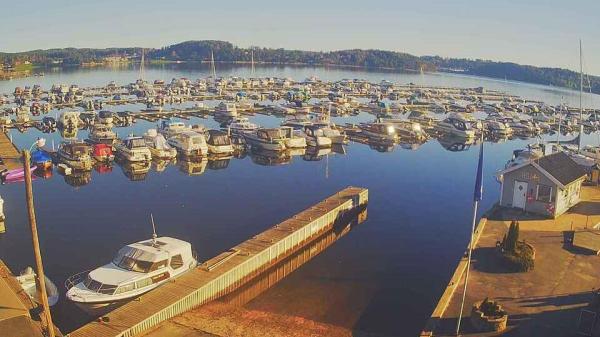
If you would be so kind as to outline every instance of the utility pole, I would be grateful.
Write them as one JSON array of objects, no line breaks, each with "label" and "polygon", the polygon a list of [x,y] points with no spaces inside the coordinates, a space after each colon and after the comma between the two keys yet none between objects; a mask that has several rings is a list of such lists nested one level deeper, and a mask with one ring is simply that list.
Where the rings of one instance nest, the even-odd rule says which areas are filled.
[{"label": "utility pole", "polygon": [[46,290],[45,277],[40,250],[34,206],[32,188],[32,184],[30,164],[30,152],[27,150],[23,150],[23,164],[25,176],[26,198],[28,213],[32,236],[32,240],[36,266],[36,284],[37,290],[40,295],[41,302],[43,308],[42,317],[42,321],[49,337],[55,337],[55,333]]}]

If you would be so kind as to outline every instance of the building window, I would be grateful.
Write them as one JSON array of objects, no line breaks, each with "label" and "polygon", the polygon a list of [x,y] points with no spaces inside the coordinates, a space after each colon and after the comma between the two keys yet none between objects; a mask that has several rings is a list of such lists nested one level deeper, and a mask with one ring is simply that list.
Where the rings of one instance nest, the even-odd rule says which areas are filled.
[{"label": "building window", "polygon": [[541,184],[537,186],[537,201],[548,203],[552,202],[553,201],[552,192],[552,186],[542,185]]}]

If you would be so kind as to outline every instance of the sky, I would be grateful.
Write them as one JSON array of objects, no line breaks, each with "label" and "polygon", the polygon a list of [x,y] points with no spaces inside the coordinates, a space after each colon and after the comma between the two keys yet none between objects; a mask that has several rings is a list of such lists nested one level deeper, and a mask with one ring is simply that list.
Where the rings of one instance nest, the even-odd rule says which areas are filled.
[{"label": "sky", "polygon": [[189,40],[225,40],[242,47],[254,46],[321,51],[359,48],[392,50],[418,55],[437,55],[446,57],[477,58],[579,70],[579,38],[583,40],[584,72],[600,76],[600,40],[600,0],[446,0],[376,0],[266,1],[138,0],[81,0],[77,1],[57,0],[29,0],[25,1],[5,1],[0,8],[0,51],[8,52],[65,47],[160,47]]}]

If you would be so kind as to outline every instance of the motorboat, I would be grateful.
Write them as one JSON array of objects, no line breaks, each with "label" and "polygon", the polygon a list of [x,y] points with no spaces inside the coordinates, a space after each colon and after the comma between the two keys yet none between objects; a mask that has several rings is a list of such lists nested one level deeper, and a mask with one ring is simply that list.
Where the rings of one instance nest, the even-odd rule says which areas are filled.
[{"label": "motorboat", "polygon": [[208,146],[208,150],[209,154],[216,155],[233,155],[234,149],[231,138],[227,133],[219,130],[208,130],[206,134],[207,138],[206,142]]},{"label": "motorboat", "polygon": [[452,113],[446,118],[435,125],[434,129],[445,134],[466,138],[475,138],[475,131],[472,126],[470,121],[462,115],[458,113]]},{"label": "motorboat", "polygon": [[89,135],[89,139],[92,143],[101,144],[106,144],[111,145],[115,142],[117,138],[117,134],[113,131],[111,127],[105,124],[95,124],[92,128]]},{"label": "motorboat", "polygon": [[69,277],[64,284],[67,289],[66,298],[88,313],[95,315],[117,307],[194,269],[197,265],[197,260],[189,242],[170,237],[158,237],[154,235],[152,239],[141,241],[127,245],[120,249],[112,261],[91,271],[85,271]]},{"label": "motorboat", "polygon": [[544,156],[545,150],[545,146],[542,144],[530,144],[524,149],[518,149],[513,151],[513,155],[511,159],[505,164],[505,169],[525,163],[533,160],[538,159]]},{"label": "motorboat", "polygon": [[316,125],[308,125],[304,127],[304,132],[306,136],[306,141],[307,145],[311,147],[322,148],[330,148],[332,145],[332,140],[324,135],[323,128]]},{"label": "motorboat", "polygon": [[42,119],[42,127],[48,129],[52,130],[56,128],[57,127],[57,123],[55,119],[55,118],[48,116],[44,116]]},{"label": "motorboat", "polygon": [[35,164],[36,166],[42,170],[44,170],[48,169],[52,167],[52,159],[49,153],[45,151],[40,148],[37,148],[37,149],[31,152],[31,163]]},{"label": "motorboat", "polygon": [[306,115],[295,115],[285,119],[281,124],[283,126],[288,126],[293,128],[297,130],[301,130],[305,128],[305,127],[313,124],[313,121]]},{"label": "motorboat", "polygon": [[159,127],[158,128],[158,132],[162,134],[167,139],[178,134],[179,133],[186,131],[190,131],[191,130],[191,126],[187,125],[182,122],[174,122],[162,121]]},{"label": "motorboat", "polygon": [[156,129],[149,129],[144,135],[144,139],[147,145],[151,152],[152,158],[159,159],[171,159],[177,157],[177,151],[175,148],[168,144],[166,139],[162,134],[158,133]]},{"label": "motorboat", "polygon": [[295,130],[291,127],[281,127],[280,129],[284,137],[285,144],[287,149],[306,148],[307,146],[306,138],[302,131]]},{"label": "motorboat", "polygon": [[171,146],[175,148],[179,153],[186,157],[190,157],[205,156],[208,154],[208,147],[205,136],[201,133],[193,131],[183,131],[167,139],[167,143]]},{"label": "motorboat", "polygon": [[64,129],[77,129],[79,125],[80,120],[79,115],[80,117],[80,112],[76,111],[65,111],[60,114],[58,122],[58,126]]},{"label": "motorboat", "polygon": [[[40,292],[37,291],[37,286],[36,281],[37,275],[31,267],[27,267],[26,269],[21,272],[19,276],[16,276],[16,279],[24,291],[29,297],[29,298],[37,303],[41,304],[41,300],[39,296]],[[45,275],[45,285],[48,301],[49,306],[54,306],[58,301],[60,295],[58,289],[54,283]]]},{"label": "motorboat", "polygon": [[582,148],[580,152],[581,154],[586,156],[592,158],[598,162],[600,162],[600,147],[598,146],[587,145]]},{"label": "motorboat", "polygon": [[112,146],[103,143],[93,144],[92,156],[96,161],[101,162],[106,162],[114,160],[114,155],[112,150]]},{"label": "motorboat", "polygon": [[222,117],[236,117],[238,114],[237,110],[236,105],[235,103],[226,102],[222,102],[216,107],[215,112],[215,114]]},{"label": "motorboat", "polygon": [[417,140],[423,140],[428,138],[426,133],[418,122],[408,120],[393,118],[382,118],[378,120],[381,122],[393,124],[397,133],[399,137],[403,138],[407,138]]},{"label": "motorboat", "polygon": [[97,117],[99,122],[106,125],[110,125],[109,126],[113,124],[113,119],[114,113],[111,111],[110,111],[103,110],[99,112]]},{"label": "motorboat", "polygon": [[245,132],[243,135],[245,140],[247,144],[256,149],[260,149],[272,151],[282,151],[287,148],[285,140],[285,136],[280,128],[260,128],[253,132]]},{"label": "motorboat", "polygon": [[512,129],[503,122],[496,120],[486,120],[485,122],[485,126],[488,132],[492,133],[493,135],[500,136],[509,136],[513,133]]},{"label": "motorboat", "polygon": [[81,170],[88,171],[92,169],[92,159],[90,155],[90,146],[83,142],[79,141],[75,141],[71,142],[65,142],[61,143],[56,154],[59,161],[76,170]]},{"label": "motorboat", "polygon": [[132,135],[122,140],[124,141],[117,143],[114,147],[116,151],[118,157],[127,161],[134,162],[143,162],[150,161],[152,157],[150,150],[147,145],[143,137],[135,136]]},{"label": "motorboat", "polygon": [[[2,183],[2,184],[20,182],[24,181],[25,177],[25,172],[24,168],[18,168],[10,170],[6,169],[0,171],[0,179]],[[32,174],[37,168],[37,166],[32,166],[30,169]],[[32,180],[35,176],[32,175]]]},{"label": "motorboat", "polygon": [[391,123],[379,122],[372,123],[362,123],[357,126],[363,134],[369,138],[376,140],[382,140],[392,142],[397,141],[398,137],[395,126]]},{"label": "motorboat", "polygon": [[233,134],[237,134],[239,135],[245,132],[251,132],[256,131],[259,127],[255,124],[250,122],[248,118],[244,117],[234,117],[229,124],[226,129],[230,131]]}]

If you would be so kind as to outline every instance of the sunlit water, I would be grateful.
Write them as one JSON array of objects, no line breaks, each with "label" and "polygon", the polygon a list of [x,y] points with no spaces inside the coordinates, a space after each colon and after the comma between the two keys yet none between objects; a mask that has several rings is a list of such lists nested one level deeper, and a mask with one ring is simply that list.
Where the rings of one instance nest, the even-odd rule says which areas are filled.
[{"label": "sunlit water", "polygon": [[[132,181],[117,164],[109,173],[92,172],[83,186],[75,187],[73,182],[55,172],[51,178],[34,180],[35,205],[46,273],[61,287],[67,276],[107,263],[122,245],[151,237],[150,212],[154,215],[159,235],[173,236],[192,242],[202,261],[219,253],[349,185],[365,187],[371,192],[367,220],[297,271],[246,305],[252,309],[299,316],[349,328],[386,335],[415,335],[421,329],[453,271],[468,241],[477,146],[458,152],[447,151],[436,139],[412,151],[397,147],[391,152],[381,153],[361,144],[349,144],[346,155],[332,154],[319,161],[308,161],[297,155],[287,165],[260,166],[248,156],[221,164],[209,163],[202,174],[188,175],[182,167],[170,164],[162,173],[153,169],[140,181]],[[573,106],[579,105],[579,93],[555,88],[478,78],[440,74],[421,75],[356,71],[334,68],[260,67],[253,76],[284,76],[299,80],[315,75],[324,80],[360,77],[377,83],[383,79],[401,83],[466,87],[482,86],[553,104],[563,101]],[[7,232],[0,236],[0,256],[15,272],[34,264],[22,183],[0,186],[0,193],[5,202]],[[12,92],[15,86],[40,84],[46,89],[55,83],[75,83],[81,86],[104,85],[113,80],[120,84],[132,82],[139,76],[136,69],[128,67],[115,69],[90,69],[56,72],[46,71],[46,76],[0,82],[0,93]],[[484,193],[481,210],[486,211],[499,197],[499,188],[493,174],[502,167],[515,148],[520,148],[532,141],[516,140],[507,142],[485,144]],[[147,79],[196,78],[208,75],[206,66],[181,66],[148,67],[146,74]],[[53,312],[60,327],[67,332],[86,321],[85,317],[72,305],[61,300]],[[15,144],[26,148],[40,135],[59,145],[59,133],[48,135],[33,129],[24,134],[11,131]],[[252,76],[249,67],[221,67],[217,69],[219,76]],[[132,127],[116,129],[120,136],[154,127],[153,123],[140,121]],[[278,118],[258,115],[251,120],[264,125],[278,125]],[[598,96],[584,95],[584,106],[600,106]],[[209,127],[219,127],[212,119],[194,118],[187,123],[201,123]],[[373,119],[372,115],[362,114],[358,117],[336,119],[341,122]],[[584,136],[585,143],[598,144],[598,134]],[[79,130],[78,138],[87,138],[87,131]]]}]

